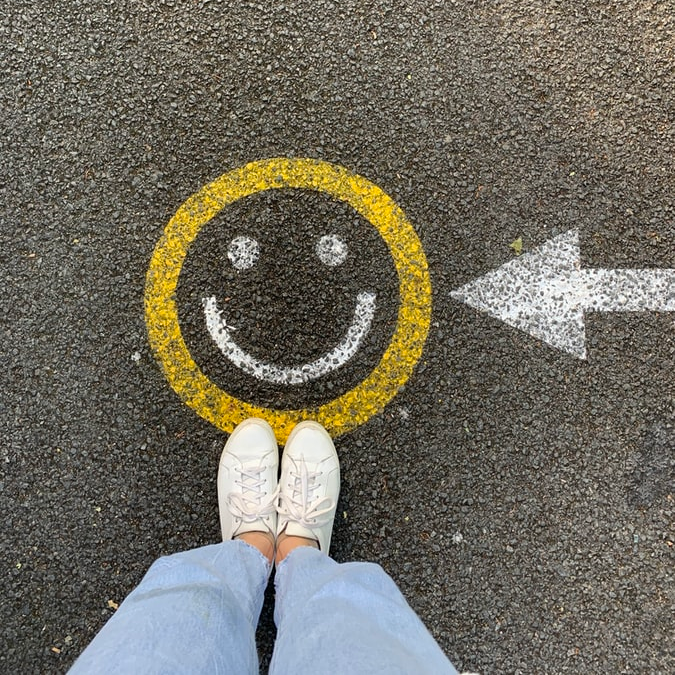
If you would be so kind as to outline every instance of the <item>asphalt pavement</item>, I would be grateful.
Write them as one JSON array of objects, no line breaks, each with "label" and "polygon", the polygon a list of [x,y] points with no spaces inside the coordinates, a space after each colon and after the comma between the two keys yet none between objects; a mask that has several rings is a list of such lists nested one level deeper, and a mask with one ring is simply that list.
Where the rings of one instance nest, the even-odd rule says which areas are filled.
[{"label": "asphalt pavement", "polygon": [[[337,561],[370,560],[383,565],[458,669],[482,673],[666,673],[675,671],[673,567],[675,532],[675,314],[670,311],[585,311],[585,359],[467,304],[456,290],[573,232],[578,236],[579,270],[675,269],[675,5],[672,0],[568,3],[554,1],[436,2],[291,0],[283,3],[151,0],[67,0],[48,4],[9,0],[0,14],[1,461],[0,492],[3,509],[0,670],[5,673],[65,672],[158,556],[219,541],[215,472],[228,427],[250,405],[286,417],[320,410],[335,432],[343,479],[331,553]],[[186,350],[214,389],[191,394],[164,361],[146,316],[148,269],[167,225],[189,197],[238,168],[269,158],[309,159],[380,189],[411,226],[403,239],[336,194],[316,189],[314,173],[301,188],[279,183],[221,204],[186,244],[176,287],[170,296]],[[271,586],[257,632],[261,664],[266,671],[274,641]],[[222,347],[206,329],[209,298],[237,346]],[[398,335],[404,345],[377,386],[358,389],[383,362]],[[375,310],[371,320],[358,301],[365,293]],[[362,342],[349,341],[351,327],[365,326]],[[319,371],[326,353],[335,367]]]}]

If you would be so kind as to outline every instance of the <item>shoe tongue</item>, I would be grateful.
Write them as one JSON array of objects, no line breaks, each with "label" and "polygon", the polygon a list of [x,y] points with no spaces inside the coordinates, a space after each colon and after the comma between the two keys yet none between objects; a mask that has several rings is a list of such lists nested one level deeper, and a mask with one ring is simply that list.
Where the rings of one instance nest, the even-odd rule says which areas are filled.
[{"label": "shoe tongue", "polygon": [[284,530],[287,535],[293,536],[297,536],[305,538],[316,541],[320,549],[320,544],[317,537],[313,531],[309,529],[304,527],[298,523],[294,522],[288,522]]}]

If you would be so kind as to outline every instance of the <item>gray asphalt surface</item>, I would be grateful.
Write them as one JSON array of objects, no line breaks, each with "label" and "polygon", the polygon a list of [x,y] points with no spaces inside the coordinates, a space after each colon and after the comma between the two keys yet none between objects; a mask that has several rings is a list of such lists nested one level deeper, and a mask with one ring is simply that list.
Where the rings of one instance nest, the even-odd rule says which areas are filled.
[{"label": "gray asphalt surface", "polygon": [[[0,669],[5,673],[65,672],[157,556],[218,541],[215,474],[225,436],[179,401],[149,349],[143,311],[145,276],[152,251],[170,217],[187,197],[226,171],[266,156],[311,157],[340,164],[376,183],[404,209],[422,241],[430,266],[434,302],[432,324],[424,355],[408,385],[381,414],[337,441],[344,483],[331,552],[337,560],[372,559],[387,570],[458,668],[483,673],[665,673],[675,671],[673,604],[675,340],[672,313],[587,315],[588,361],[577,360],[456,301],[449,292],[514,257],[510,244],[522,237],[525,252],[569,229],[579,229],[584,266],[675,268],[675,3],[666,2],[358,2],[298,1],[280,3],[69,0],[51,4],[9,0],[0,14],[0,193],[2,370],[0,487],[3,510]],[[242,321],[265,326],[264,356],[274,357],[274,330],[298,336],[319,315],[317,335],[330,339],[354,286],[347,280],[335,296],[303,295],[285,279],[323,279],[314,262],[283,262],[293,245],[277,241],[272,305],[242,306]],[[358,234],[352,215],[298,198],[297,215],[292,197],[285,205],[263,204],[300,228],[315,211],[345,234]],[[226,236],[215,228],[199,245],[214,260],[201,264],[195,255],[179,293],[194,302]],[[270,593],[258,631],[262,668],[269,662],[274,636]],[[387,334],[386,316],[373,343],[336,388],[347,387],[378,353]],[[185,325],[195,350],[200,350],[199,324],[186,308]],[[390,265],[385,261],[366,271],[386,289]],[[301,357],[321,346],[285,337]],[[260,390],[249,395],[273,401],[284,392]],[[305,393],[312,400],[331,398],[320,386]],[[267,223],[248,210],[251,229]],[[282,306],[297,309],[285,321]]]}]

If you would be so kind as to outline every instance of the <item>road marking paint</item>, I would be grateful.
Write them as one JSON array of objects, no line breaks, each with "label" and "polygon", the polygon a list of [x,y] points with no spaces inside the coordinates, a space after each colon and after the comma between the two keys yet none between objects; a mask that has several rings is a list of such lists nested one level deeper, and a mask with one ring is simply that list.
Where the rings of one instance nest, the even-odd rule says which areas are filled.
[{"label": "road marking paint", "polygon": [[[249,375],[274,384],[301,384],[317,379],[338,369],[356,354],[373,321],[376,307],[376,294],[367,292],[358,294],[353,320],[345,336],[340,343],[329,352],[307,364],[291,367],[280,366],[262,361],[242,349],[231,334],[236,328],[228,325],[214,295],[202,300],[207,330],[220,351],[233,365]],[[257,261],[260,254],[259,244],[255,240],[245,236],[234,238],[228,248],[228,256],[233,266],[241,271],[251,268]],[[320,260],[328,267],[340,266],[347,258],[348,246],[336,233],[320,237],[315,247],[315,251]]]},{"label": "road marking paint", "polygon": [[675,269],[633,269],[619,270],[597,269],[581,269],[579,239],[578,231],[571,230],[450,293],[453,297],[514,327],[524,331],[556,348],[582,359],[586,359],[584,311],[615,312],[635,312],[652,311],[675,312]]},{"label": "road marking paint", "polygon": [[[167,225],[153,253],[146,278],[145,299],[145,314],[150,344],[170,384],[184,402],[205,419],[228,433],[242,420],[254,416],[265,418],[275,430],[279,442],[284,444],[294,424],[304,419],[314,419],[322,423],[334,437],[354,429],[382,410],[409,378],[421,354],[428,333],[431,314],[431,288],[426,258],[419,238],[404,213],[388,195],[368,180],[340,166],[312,159],[274,158],[251,163],[222,175],[186,200]],[[364,380],[351,390],[327,403],[312,408],[291,410],[266,408],[233,397],[209,380],[194,361],[185,343],[179,326],[176,290],[181,270],[189,248],[203,226],[226,206],[265,189],[312,189],[347,203],[376,228],[388,247],[398,274],[400,303],[395,331],[379,363]]]},{"label": "road marking paint", "polygon": [[345,242],[336,234],[329,234],[321,237],[317,243],[315,249],[317,255],[324,264],[330,267],[335,267],[340,265],[346,260],[348,253],[348,248]]},{"label": "road marking paint", "polygon": [[260,254],[260,248],[257,241],[248,237],[241,236],[233,239],[229,244],[227,254],[230,261],[235,269],[242,271],[250,268],[254,266],[258,259]]},{"label": "road marking paint", "polygon": [[356,354],[364,337],[369,330],[374,316],[376,298],[375,294],[366,292],[358,295],[353,320],[345,336],[335,348],[312,362],[296,367],[285,367],[261,361],[241,349],[231,335],[231,329],[223,318],[215,297],[210,297],[203,300],[205,317],[208,331],[224,356],[236,366],[248,374],[265,381],[277,384],[302,384],[319,378],[339,368]]}]

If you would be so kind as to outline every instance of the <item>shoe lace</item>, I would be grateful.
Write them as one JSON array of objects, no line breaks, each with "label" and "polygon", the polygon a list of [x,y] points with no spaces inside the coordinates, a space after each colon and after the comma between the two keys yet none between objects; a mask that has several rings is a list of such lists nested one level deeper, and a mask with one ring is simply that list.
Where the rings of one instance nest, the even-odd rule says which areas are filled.
[{"label": "shoe lace", "polygon": [[241,488],[241,492],[231,492],[228,496],[228,503],[231,513],[245,522],[251,522],[272,514],[276,511],[276,505],[279,493],[279,486],[268,496],[263,489],[265,482],[261,475],[265,467],[249,468],[234,469],[240,474],[240,480],[235,480],[235,484]]},{"label": "shoe lace", "polygon": [[335,505],[334,500],[327,496],[312,501],[312,493],[318,486],[316,479],[322,472],[309,472],[303,457],[296,465],[296,471],[289,470],[292,483],[288,492],[282,491],[278,512],[308,529],[322,526],[329,521],[329,517],[322,517],[331,512]]}]

